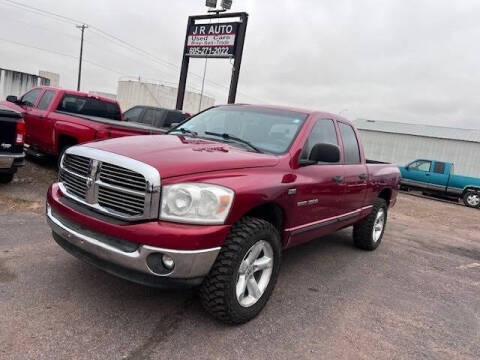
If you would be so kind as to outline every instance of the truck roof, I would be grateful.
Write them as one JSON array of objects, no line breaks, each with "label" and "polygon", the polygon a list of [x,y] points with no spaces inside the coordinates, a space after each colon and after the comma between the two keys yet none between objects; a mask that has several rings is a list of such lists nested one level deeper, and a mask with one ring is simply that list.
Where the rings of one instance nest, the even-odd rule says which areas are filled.
[{"label": "truck roof", "polygon": [[323,111],[305,109],[305,108],[287,106],[277,105],[266,105],[248,104],[244,103],[242,104],[233,104],[217,105],[214,107],[227,106],[242,106],[256,108],[275,109],[285,111],[291,111],[305,114],[309,115],[313,115],[321,117],[331,118],[344,121],[347,123],[351,124],[353,123],[343,117],[336,114],[331,113]]},{"label": "truck roof", "polygon": [[107,102],[114,103],[118,103],[117,100],[111,98],[105,97],[95,94],[91,94],[84,92],[79,91],[60,88],[56,87],[46,86],[37,86],[33,88],[37,88],[49,90],[59,91],[67,94],[80,96],[83,97],[89,97],[98,99]]}]

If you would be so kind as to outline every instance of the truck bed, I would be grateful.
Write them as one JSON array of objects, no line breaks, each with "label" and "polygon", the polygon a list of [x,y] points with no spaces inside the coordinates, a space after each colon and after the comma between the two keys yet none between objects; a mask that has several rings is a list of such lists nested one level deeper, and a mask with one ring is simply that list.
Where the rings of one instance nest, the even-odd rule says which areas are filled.
[{"label": "truck bed", "polygon": [[149,131],[152,133],[157,133],[162,134],[166,132],[166,130],[142,124],[115,120],[99,117],[83,115],[61,111],[54,111],[57,113],[87,120],[99,123],[106,125],[110,125],[116,128],[133,129]]}]

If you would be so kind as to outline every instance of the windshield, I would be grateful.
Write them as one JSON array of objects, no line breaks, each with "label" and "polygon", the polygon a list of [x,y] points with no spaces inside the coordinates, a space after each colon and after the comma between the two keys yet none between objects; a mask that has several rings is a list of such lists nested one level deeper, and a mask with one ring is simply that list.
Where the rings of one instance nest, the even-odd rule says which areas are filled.
[{"label": "windshield", "polygon": [[115,103],[105,101],[93,98],[66,94],[56,109],[59,111],[63,111],[82,115],[99,117],[116,120],[121,120],[121,114],[119,106]]},{"label": "windshield", "polygon": [[[279,154],[285,153],[289,148],[295,137],[308,115],[304,113],[262,108],[257,108],[242,106],[226,106],[209,109],[195,116],[169,133],[183,133],[187,135],[195,135],[199,137],[211,139],[217,141],[227,142],[233,145],[249,148],[247,144],[234,140],[237,138],[249,143],[261,151],[270,153]],[[212,136],[213,133],[223,135],[228,134],[228,136]]]}]

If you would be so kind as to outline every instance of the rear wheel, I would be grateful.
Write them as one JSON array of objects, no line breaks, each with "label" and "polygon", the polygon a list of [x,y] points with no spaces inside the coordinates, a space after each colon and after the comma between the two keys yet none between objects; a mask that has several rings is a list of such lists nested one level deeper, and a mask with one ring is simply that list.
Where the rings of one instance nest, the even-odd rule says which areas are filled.
[{"label": "rear wheel", "polygon": [[281,257],[280,235],[273,225],[264,220],[250,217],[245,217],[234,225],[221,250],[212,269],[202,285],[200,292],[200,299],[205,309],[216,318],[227,323],[238,324],[247,322],[259,314],[267,302],[274,288],[279,272]]},{"label": "rear wheel", "polygon": [[358,247],[365,250],[375,250],[380,244],[384,233],[387,220],[387,204],[385,200],[380,198],[377,198],[374,203],[372,210],[369,216],[354,226],[353,233],[354,244]]},{"label": "rear wheel", "polygon": [[14,174],[0,174],[0,183],[8,183],[12,181],[14,176]]},{"label": "rear wheel", "polygon": [[464,204],[468,207],[475,208],[479,208],[480,206],[480,193],[472,190],[467,190],[469,191],[466,191],[463,197]]}]

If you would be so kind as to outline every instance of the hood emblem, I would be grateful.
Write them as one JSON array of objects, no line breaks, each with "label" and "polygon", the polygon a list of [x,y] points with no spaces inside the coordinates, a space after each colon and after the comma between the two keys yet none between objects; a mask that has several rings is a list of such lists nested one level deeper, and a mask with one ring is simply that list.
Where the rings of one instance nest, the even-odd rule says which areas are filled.
[{"label": "hood emblem", "polygon": [[208,152],[218,152],[216,151],[223,152],[229,152],[229,150],[221,146],[203,146],[205,147],[200,147],[192,148],[193,151],[196,151],[201,152],[203,151]]}]

